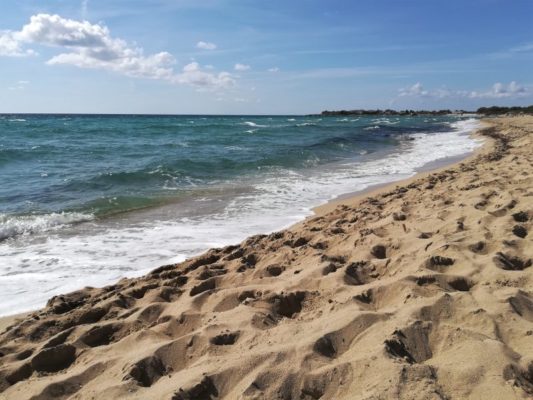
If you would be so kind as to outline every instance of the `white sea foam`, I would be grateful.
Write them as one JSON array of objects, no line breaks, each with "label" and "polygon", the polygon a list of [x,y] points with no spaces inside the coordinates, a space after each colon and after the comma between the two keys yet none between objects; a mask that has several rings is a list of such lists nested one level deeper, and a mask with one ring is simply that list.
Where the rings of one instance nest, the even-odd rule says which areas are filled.
[{"label": "white sea foam", "polygon": [[[472,151],[480,145],[480,141],[472,139],[467,133],[479,126],[477,120],[467,120],[451,124],[450,132],[410,135],[414,140],[404,142],[398,152],[374,160],[336,165],[327,169],[313,168],[299,172],[288,170],[273,169],[260,181],[247,182],[250,186],[234,189],[230,197],[205,196],[191,204],[189,213],[182,206],[162,208],[135,213],[118,218],[75,225],[70,224],[92,218],[86,215],[60,214],[9,221],[6,216],[0,217],[1,230],[13,239],[0,241],[0,315],[14,314],[43,306],[49,297],[87,286],[100,286],[111,283],[124,276],[139,276],[160,265],[179,261],[210,248],[235,243],[252,234],[266,233],[286,227],[311,214],[311,208],[341,194],[361,190],[372,185],[390,182],[411,176],[421,167],[431,161],[461,155]],[[31,231],[34,235],[23,235]]]},{"label": "white sea foam", "polygon": [[226,145],[228,146],[224,146],[224,149],[232,151],[239,151],[248,150],[244,147],[235,145]]},{"label": "white sea foam", "polygon": [[392,120],[388,118],[378,118],[371,121],[376,124],[394,125],[399,123],[401,121],[399,120]]},{"label": "white sea foam", "polygon": [[250,121],[247,121],[243,122],[243,124],[251,127],[267,127],[267,125],[261,125]]},{"label": "white sea foam", "polygon": [[52,230],[62,226],[81,222],[85,222],[95,219],[92,214],[61,212],[63,213],[54,213],[41,215],[11,216],[0,214],[0,241],[2,241],[20,235],[33,234]]}]

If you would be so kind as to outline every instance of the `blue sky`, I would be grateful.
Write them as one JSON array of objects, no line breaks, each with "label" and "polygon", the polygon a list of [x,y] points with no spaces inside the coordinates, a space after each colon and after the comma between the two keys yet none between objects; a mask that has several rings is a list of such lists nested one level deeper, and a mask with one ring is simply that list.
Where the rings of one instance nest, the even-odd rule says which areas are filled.
[{"label": "blue sky", "polygon": [[0,112],[32,112],[256,114],[314,113],[326,109],[381,108],[459,108],[472,109],[486,105],[533,105],[533,0],[374,0],[370,1],[308,0],[289,1],[269,0],[3,0],[0,16]]}]

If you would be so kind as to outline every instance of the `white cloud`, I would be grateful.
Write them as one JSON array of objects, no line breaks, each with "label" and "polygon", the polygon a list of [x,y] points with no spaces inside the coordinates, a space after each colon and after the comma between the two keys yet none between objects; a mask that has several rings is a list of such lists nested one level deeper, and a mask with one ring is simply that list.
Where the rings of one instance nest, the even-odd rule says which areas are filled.
[{"label": "white cloud", "polygon": [[234,69],[237,71],[246,71],[251,69],[250,65],[243,64],[239,63],[237,63],[236,65],[235,63]]},{"label": "white cloud", "polygon": [[57,15],[40,14],[31,17],[30,23],[24,26],[21,31],[15,33],[21,42],[33,43],[48,46],[66,48],[68,52],[57,55],[48,60],[47,64],[52,65],[65,64],[85,68],[105,69],[110,70],[134,77],[141,77],[155,79],[168,79],[173,73],[171,65],[175,62],[173,56],[166,52],[162,52],[147,56],[143,55],[142,49],[130,46],[123,40],[111,37],[108,27],[96,24],[92,24],[87,21],[79,21],[63,18]]},{"label": "white cloud", "polygon": [[419,82],[416,83],[410,87],[406,88],[402,88],[399,90],[400,94],[398,95],[403,96],[428,96],[429,92],[425,90],[424,91],[423,85]]},{"label": "white cloud", "polygon": [[10,87],[7,88],[10,90],[24,90],[29,85],[30,81],[24,80],[19,80],[16,84]]},{"label": "white cloud", "polygon": [[407,88],[403,88],[399,89],[399,96],[402,97],[406,96],[417,97],[427,97],[444,98],[449,97],[454,93],[445,87],[442,87],[437,89],[431,90],[426,90],[423,85],[419,81],[413,85]]},{"label": "white cloud", "polygon": [[280,70],[280,68],[278,67],[271,67],[273,68],[269,68],[268,71],[269,72],[276,73],[274,72],[279,72]]},{"label": "white cloud", "polygon": [[533,50],[533,43],[527,43],[510,49],[511,52],[528,52]]},{"label": "white cloud", "polygon": [[187,84],[195,86],[207,88],[212,87],[229,87],[235,84],[235,82],[231,74],[225,72],[221,72],[217,74],[209,73],[201,70],[200,65],[196,62],[192,62],[184,67],[180,74],[175,75],[171,80],[176,83]]},{"label": "white cloud", "polygon": [[152,79],[170,79],[173,74],[173,69],[169,66],[174,63],[174,59],[169,53],[163,52],[152,55],[146,57],[141,55],[142,53],[125,48],[120,50],[116,53],[111,49],[99,49],[85,48],[69,53],[63,53],[56,56],[47,61],[47,65],[71,65],[82,68],[104,69],[114,71],[132,77],[140,77]]},{"label": "white cloud", "polygon": [[217,47],[217,45],[211,42],[199,41],[196,46],[197,48],[205,50],[215,50]]},{"label": "white cloud", "polygon": [[483,92],[472,91],[468,95],[468,97],[473,98],[503,98],[520,97],[525,96],[529,91],[523,86],[512,80],[507,86],[501,83],[495,83],[490,90]]},{"label": "white cloud", "polygon": [[0,56],[20,57],[33,55],[37,54],[32,50],[23,50],[21,41],[16,37],[15,32],[7,31],[0,31]]},{"label": "white cloud", "polygon": [[110,37],[110,33],[107,27],[96,24],[92,24],[87,21],[79,21],[63,18],[58,15],[42,14],[38,14],[31,17],[29,23],[23,26],[21,32],[15,32],[14,35],[22,42],[34,43],[51,46],[66,47],[82,47],[91,48],[114,47],[125,46],[124,42]]},{"label": "white cloud", "polygon": [[112,37],[108,28],[103,25],[63,18],[58,15],[40,14],[31,17],[29,23],[23,26],[21,30],[4,32],[0,34],[0,55],[12,56],[29,54],[32,50],[23,50],[22,46],[26,44],[34,44],[60,48],[66,51],[54,56],[47,61],[47,65],[71,65],[81,68],[87,68],[108,70],[128,76],[152,79],[166,80],[170,82],[189,84],[195,86],[216,88],[229,86],[234,83],[233,77],[227,72],[214,73],[202,71],[197,63],[188,64],[181,72],[177,73],[173,70],[174,58],[169,52],[161,52],[145,56],[142,48],[130,45],[124,40]]},{"label": "white cloud", "polygon": [[402,97],[408,96],[412,97],[441,98],[464,98],[481,99],[516,98],[528,95],[529,93],[528,89],[514,81],[512,81],[507,85],[500,83],[495,83],[490,90],[482,91],[451,90],[444,87],[432,90],[425,90],[421,83],[419,82],[411,86],[411,87],[399,89],[399,96]]}]

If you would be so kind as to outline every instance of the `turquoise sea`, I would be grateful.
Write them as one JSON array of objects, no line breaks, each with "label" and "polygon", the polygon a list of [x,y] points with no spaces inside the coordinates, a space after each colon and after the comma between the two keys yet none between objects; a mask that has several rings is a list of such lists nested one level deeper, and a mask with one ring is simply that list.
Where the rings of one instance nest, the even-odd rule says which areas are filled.
[{"label": "turquoise sea", "polygon": [[40,307],[53,295],[82,287],[108,284],[121,277],[139,275],[161,264],[178,261],[211,247],[237,242],[249,235],[281,229],[311,214],[311,208],[344,193],[361,190],[369,186],[409,177],[429,162],[472,152],[480,143],[468,135],[478,124],[472,117],[427,117],[210,116],[80,115],[0,115],[0,316]]}]

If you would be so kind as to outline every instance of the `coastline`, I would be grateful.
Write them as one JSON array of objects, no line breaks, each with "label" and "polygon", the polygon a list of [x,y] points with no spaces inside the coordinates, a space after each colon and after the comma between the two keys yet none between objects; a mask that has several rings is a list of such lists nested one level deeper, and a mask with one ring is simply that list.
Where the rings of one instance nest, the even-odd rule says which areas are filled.
[{"label": "coastline", "polygon": [[[160,267],[141,278],[124,279],[109,287],[85,289],[53,298],[45,309],[15,317],[19,322],[0,337],[5,363],[0,369],[0,393],[14,398],[51,397],[54,389],[79,397],[162,398],[188,399],[195,394],[247,399],[286,396],[305,398],[407,398],[415,392],[417,398],[481,398],[489,396],[505,399],[526,398],[533,390],[529,371],[533,368],[533,301],[529,292],[533,280],[531,231],[533,161],[527,150],[532,144],[533,116],[494,119],[477,133],[487,139],[476,152],[459,161],[319,206],[313,215],[283,231],[250,237],[238,245],[210,251],[181,263]],[[39,359],[54,366],[51,374],[43,373]],[[50,359],[50,346],[56,355]]]},{"label": "coastline", "polygon": [[[179,118],[175,121],[181,133],[174,140],[202,151],[205,141],[195,144],[187,127],[195,122],[194,132],[207,130],[217,141],[216,149],[236,160],[227,171],[222,158],[216,157],[197,172],[184,170],[185,177],[204,176],[207,170],[221,170],[228,179],[212,185],[209,180],[189,190],[187,182],[182,190],[172,190],[173,183],[167,186],[167,170],[173,171],[169,176],[182,175],[181,169],[174,170],[174,148],[165,148],[166,133],[157,136],[157,157],[162,168],[146,165],[150,152],[140,161],[142,168],[135,167],[128,174],[95,174],[98,164],[91,166],[90,179],[76,179],[74,187],[68,182],[60,183],[50,205],[74,188],[85,196],[71,195],[88,206],[63,212],[60,204],[57,212],[15,216],[2,219],[0,236],[12,238],[0,242],[4,262],[0,267],[4,289],[0,296],[0,316],[42,308],[51,296],[76,290],[83,286],[104,287],[124,277],[138,277],[147,273],[157,265],[179,262],[213,248],[238,243],[252,235],[285,229],[311,215],[313,207],[324,203],[337,195],[362,189],[366,186],[411,176],[417,168],[431,160],[465,152],[478,146],[467,134],[479,124],[474,119],[449,117],[438,118],[370,119],[346,120],[334,117],[313,121],[303,117],[288,120],[276,118],[253,119],[242,117],[191,120]],[[96,209],[89,207],[96,192],[84,187],[104,184],[111,192],[144,193],[144,186],[159,187],[165,182],[160,197],[174,199],[163,205],[100,217],[102,202],[120,210],[129,203],[128,196],[115,201],[105,193],[99,193]],[[138,125],[131,144],[135,150],[147,139],[145,127],[158,123],[158,119]],[[93,118],[69,121],[68,129],[82,134],[95,123]],[[261,150],[262,145],[281,135],[280,151],[271,159],[273,150]],[[236,130],[236,147],[225,147],[223,130]],[[54,174],[49,172],[49,176],[38,179],[37,193],[53,183]],[[247,145],[259,147],[251,156],[258,163],[247,164]],[[90,150],[98,142],[107,142],[107,138],[98,136],[91,139]],[[254,167],[273,163],[280,166],[258,170]],[[187,148],[180,145],[177,154],[186,158]],[[233,179],[233,173],[243,168],[243,178]],[[166,132],[171,124],[168,120],[157,132]],[[105,154],[123,154],[112,146]],[[29,120],[24,123],[15,123],[22,132]],[[248,133],[251,128],[259,130],[257,135]],[[119,170],[121,161],[113,156]],[[141,202],[150,198],[141,194]],[[26,207],[21,201],[15,208]],[[63,125],[61,119],[53,124]],[[120,121],[109,121],[112,126]]]},{"label": "coastline", "polygon": [[[484,139],[484,143],[474,151],[460,155],[432,161],[417,169],[414,175],[410,177],[379,184],[375,184],[358,191],[344,193],[330,200],[309,209],[313,214],[308,216],[279,230],[288,230],[299,225],[304,223],[308,220],[329,212],[338,206],[343,205],[353,204],[368,196],[372,196],[381,192],[391,190],[398,185],[402,185],[407,184],[417,179],[425,177],[433,173],[437,173],[449,167],[459,163],[464,162],[475,156],[485,148],[488,144],[489,139],[481,137],[478,132],[489,125],[486,121],[480,120],[481,126],[469,133],[469,136],[479,139]],[[20,312],[10,315],[0,316],[0,333],[11,323],[17,320],[31,315],[39,310],[39,308],[33,310]],[[208,249],[200,253],[187,258],[187,260],[198,256],[210,250]],[[132,279],[143,275],[135,274],[135,276],[122,279]],[[150,270],[157,268],[153,266]]]},{"label": "coastline", "polygon": [[481,154],[489,152],[493,149],[494,143],[491,138],[482,136],[479,132],[485,129],[491,127],[490,121],[485,118],[480,119],[481,126],[473,131],[469,134],[472,138],[483,140],[482,145],[472,152],[461,155],[433,161],[419,168],[413,176],[407,178],[381,184],[373,185],[360,191],[345,193],[323,204],[317,206],[312,209],[315,214],[321,215],[329,212],[338,206],[343,205],[352,205],[357,202],[366,197],[370,197],[380,193],[392,190],[401,185],[407,185],[416,180],[426,178],[430,175],[439,173],[447,169],[472,160]]}]

